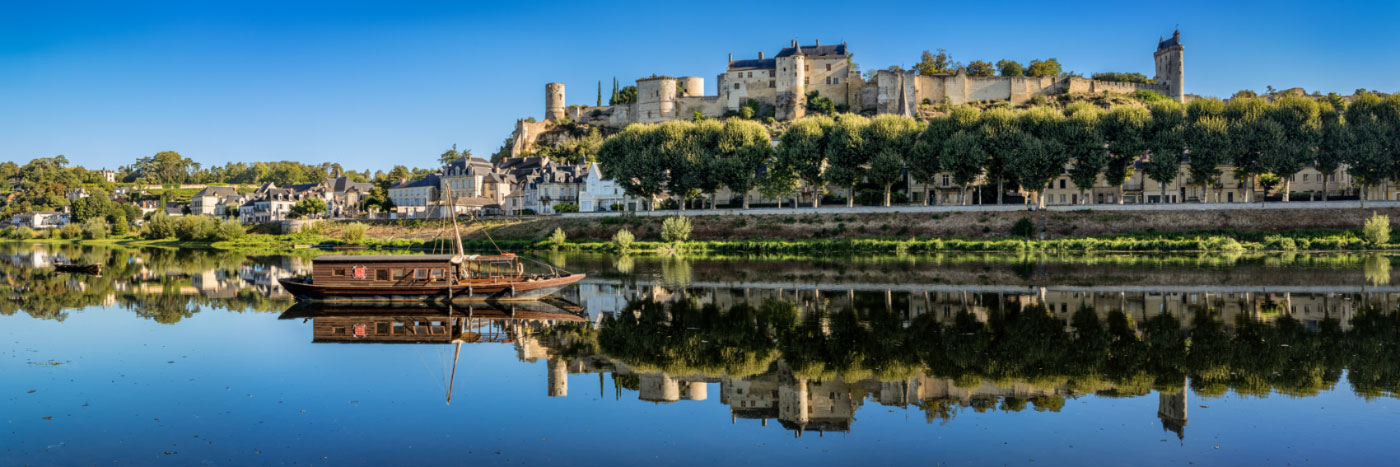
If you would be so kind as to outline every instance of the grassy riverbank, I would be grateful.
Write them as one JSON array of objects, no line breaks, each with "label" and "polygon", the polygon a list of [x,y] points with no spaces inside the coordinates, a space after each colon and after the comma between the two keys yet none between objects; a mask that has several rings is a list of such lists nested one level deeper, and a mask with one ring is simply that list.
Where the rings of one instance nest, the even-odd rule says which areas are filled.
[{"label": "grassy riverbank", "polygon": [[[466,248],[477,251],[524,251],[557,249],[571,251],[618,251],[611,237],[624,228],[636,237],[628,252],[698,255],[750,254],[815,255],[838,253],[902,254],[953,251],[1045,252],[1331,251],[1400,249],[1394,240],[1376,244],[1365,240],[1360,228],[1372,211],[1315,209],[1291,211],[1217,213],[1190,211],[1083,211],[1049,212],[1046,241],[1010,235],[1016,223],[1026,218],[1025,212],[975,212],[924,214],[893,213],[869,214],[718,215],[689,218],[693,226],[688,242],[677,244],[661,241],[662,217],[621,217],[583,218],[552,216],[483,220],[461,226]],[[32,242],[230,250],[250,254],[316,254],[314,247],[353,244],[368,250],[449,250],[453,228],[447,221],[397,221],[365,223],[362,239],[346,242],[349,223],[319,222],[296,234],[273,234],[257,228],[238,238],[220,241],[153,240],[130,234],[95,240],[43,238]],[[555,244],[549,239],[555,229],[564,232],[566,241]]]}]

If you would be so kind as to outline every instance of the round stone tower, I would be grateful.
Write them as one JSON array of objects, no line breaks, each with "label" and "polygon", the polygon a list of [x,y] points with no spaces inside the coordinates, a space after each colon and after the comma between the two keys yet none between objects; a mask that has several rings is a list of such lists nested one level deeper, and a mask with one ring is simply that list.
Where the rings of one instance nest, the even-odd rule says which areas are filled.
[{"label": "round stone tower", "polygon": [[679,77],[680,87],[684,90],[680,97],[698,97],[704,95],[705,87],[704,77]]},{"label": "round stone tower", "polygon": [[565,85],[562,83],[546,83],[546,119],[552,121],[563,119],[565,116]]},{"label": "round stone tower", "polygon": [[641,78],[637,82],[637,116],[639,122],[652,122],[663,121],[673,115],[677,93],[677,79],[668,77]]}]

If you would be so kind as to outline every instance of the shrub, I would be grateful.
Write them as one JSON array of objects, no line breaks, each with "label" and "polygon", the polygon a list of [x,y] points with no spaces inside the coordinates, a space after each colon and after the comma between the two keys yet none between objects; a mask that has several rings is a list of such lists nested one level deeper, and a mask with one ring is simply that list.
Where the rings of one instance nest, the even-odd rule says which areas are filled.
[{"label": "shrub", "polygon": [[1015,237],[1030,238],[1034,233],[1035,228],[1032,221],[1028,218],[1021,218],[1014,223],[1011,229],[1010,234]]},{"label": "shrub", "polygon": [[619,253],[627,253],[629,250],[634,240],[634,235],[628,230],[624,228],[616,232],[612,237],[612,242]]},{"label": "shrub", "polygon": [[368,227],[364,224],[358,222],[346,224],[341,236],[341,240],[348,244],[357,244],[363,241]]},{"label": "shrub", "polygon": [[687,241],[692,230],[692,226],[691,222],[688,218],[681,216],[675,216],[667,218],[663,222],[661,235],[664,241],[674,243],[681,243]]},{"label": "shrub", "polygon": [[561,228],[557,227],[550,236],[548,240],[551,245],[556,248],[563,245],[566,241],[567,237],[566,233]]},{"label": "shrub", "polygon": [[226,241],[241,238],[246,234],[244,226],[239,221],[232,219],[225,219],[217,223],[217,227],[212,234],[211,240],[218,241]]},{"label": "shrub", "polygon": [[70,223],[62,227],[59,231],[60,234],[63,239],[77,239],[83,235],[83,229],[77,224]]},{"label": "shrub", "polygon": [[619,203],[613,203],[607,208],[611,211],[622,211],[623,209],[623,205]]},{"label": "shrub", "polygon": [[126,216],[124,214],[120,214],[115,219],[111,226],[111,233],[114,235],[125,235],[129,229],[129,223]]},{"label": "shrub", "polygon": [[108,231],[108,226],[106,220],[100,217],[93,217],[85,221],[82,226],[83,238],[88,239],[102,239],[106,238]]},{"label": "shrub", "polygon": [[175,230],[175,235],[179,240],[186,241],[198,241],[210,239],[215,233],[218,228],[216,221],[209,217],[200,215],[182,216],[176,223]]},{"label": "shrub", "polygon": [[48,229],[46,234],[49,238],[54,239],[61,239],[61,234],[60,229],[55,228],[53,229]]},{"label": "shrub", "polygon": [[534,215],[537,213],[532,209],[523,209],[520,211],[520,215]]},{"label": "shrub", "polygon": [[145,237],[149,239],[160,239],[176,237],[176,220],[163,212],[158,211],[146,222],[146,232]]},{"label": "shrub", "polygon": [[556,213],[571,213],[579,211],[579,207],[577,204],[567,203],[554,204],[553,208]]},{"label": "shrub", "polygon": [[1363,236],[1370,245],[1375,246],[1379,246],[1388,243],[1390,238],[1390,228],[1388,216],[1378,214],[1374,213],[1365,223],[1363,227]]},{"label": "shrub", "polygon": [[16,227],[12,226],[8,226],[3,229],[0,229],[0,237],[8,239],[13,239],[17,238],[16,231],[17,231]]}]

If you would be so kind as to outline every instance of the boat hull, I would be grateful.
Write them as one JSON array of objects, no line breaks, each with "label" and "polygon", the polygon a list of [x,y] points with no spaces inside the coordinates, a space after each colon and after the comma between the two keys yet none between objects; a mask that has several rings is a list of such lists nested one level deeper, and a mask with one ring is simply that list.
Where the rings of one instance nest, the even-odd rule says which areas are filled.
[{"label": "boat hull", "polygon": [[364,287],[315,285],[300,279],[279,279],[279,283],[299,301],[335,303],[372,303],[417,302],[437,303],[446,302],[513,301],[539,300],[555,294],[564,287],[575,283],[584,278],[584,273],[552,278],[513,282],[499,282],[430,286],[370,286]]}]

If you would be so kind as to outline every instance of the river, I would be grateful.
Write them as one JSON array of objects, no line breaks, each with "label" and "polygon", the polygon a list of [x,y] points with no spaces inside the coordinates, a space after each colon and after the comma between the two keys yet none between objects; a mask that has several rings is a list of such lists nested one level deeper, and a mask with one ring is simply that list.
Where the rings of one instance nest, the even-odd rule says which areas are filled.
[{"label": "river", "polygon": [[[308,258],[199,251],[0,244],[0,350],[0,417],[6,424],[0,464],[655,464],[712,465],[733,463],[1104,464],[1389,464],[1400,451],[1392,442],[1400,410],[1400,282],[1393,279],[1390,256],[1375,254],[1038,255],[958,254],[931,256],[788,258],[680,258],[564,253],[538,255],[553,266],[590,275],[548,303],[389,308],[296,305],[275,279],[307,272]],[[55,273],[51,265],[66,261],[103,264],[102,276]]]}]

